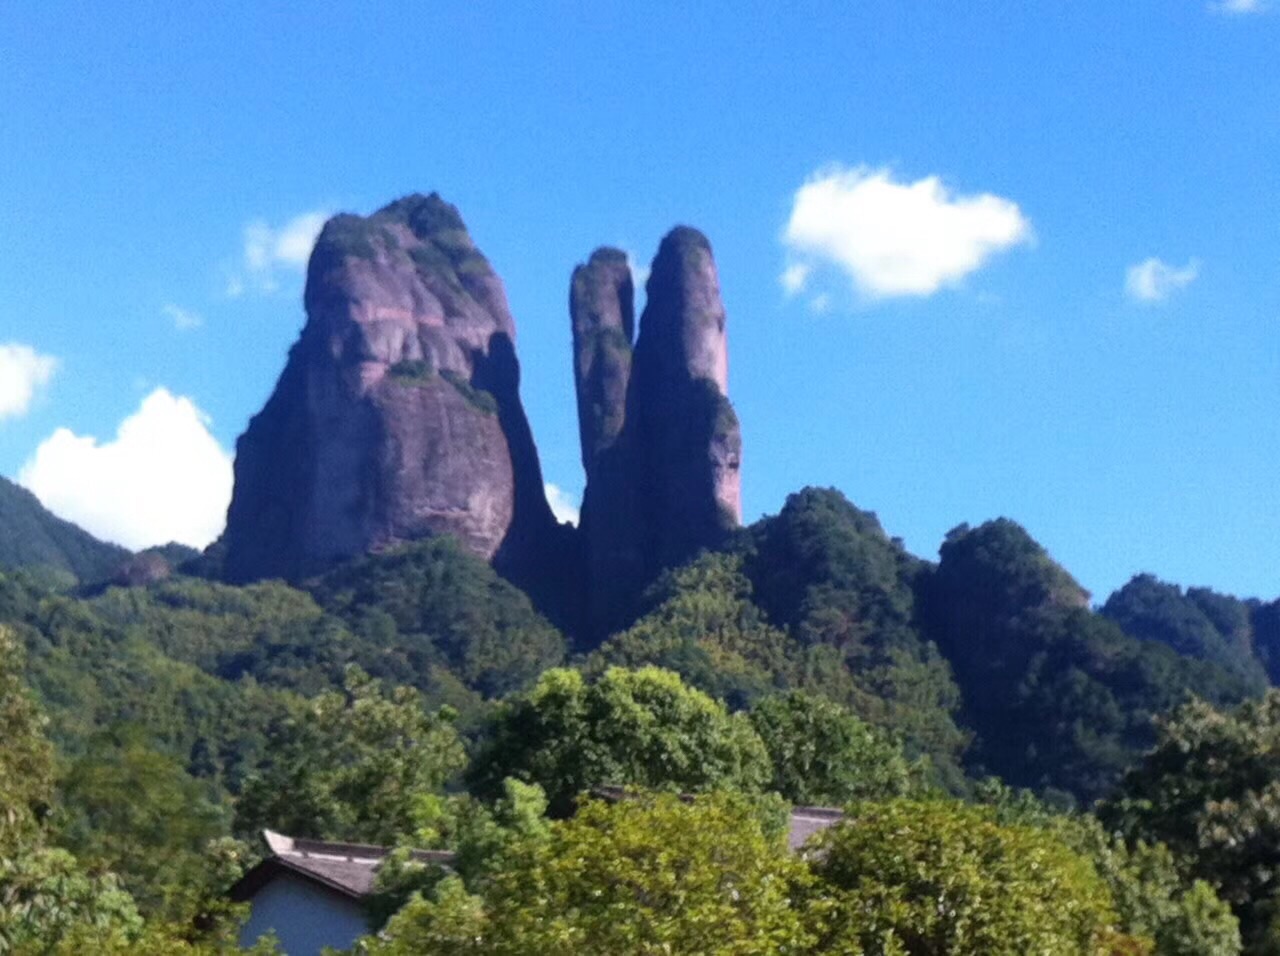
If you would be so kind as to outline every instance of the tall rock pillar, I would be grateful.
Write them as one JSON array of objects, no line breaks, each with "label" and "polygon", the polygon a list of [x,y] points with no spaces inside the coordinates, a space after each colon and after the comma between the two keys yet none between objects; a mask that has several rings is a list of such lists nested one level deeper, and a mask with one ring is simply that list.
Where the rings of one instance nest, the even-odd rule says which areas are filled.
[{"label": "tall rock pillar", "polygon": [[272,396],[236,444],[235,487],[224,538],[226,578],[239,582],[275,576],[297,581],[345,559],[429,535],[447,533],[527,588],[548,568],[541,549],[553,552],[561,532],[545,500],[538,457],[518,393],[519,369],[514,350],[515,329],[501,281],[471,240],[457,210],[435,195],[406,197],[367,217],[340,214],[325,225],[310,259],[305,297],[307,320]]},{"label": "tall rock pillar", "polygon": [[630,333],[630,283],[621,277],[625,262],[615,250],[600,250],[575,272],[571,296],[580,423],[587,480],[582,516],[591,631],[599,639],[631,617],[638,595],[663,569],[683,563],[703,548],[716,547],[741,520],[740,480],[741,438],[737,418],[727,397],[727,358],[726,319],[710,244],[699,231],[679,226],[663,239],[646,285],[647,301],[633,352]]}]

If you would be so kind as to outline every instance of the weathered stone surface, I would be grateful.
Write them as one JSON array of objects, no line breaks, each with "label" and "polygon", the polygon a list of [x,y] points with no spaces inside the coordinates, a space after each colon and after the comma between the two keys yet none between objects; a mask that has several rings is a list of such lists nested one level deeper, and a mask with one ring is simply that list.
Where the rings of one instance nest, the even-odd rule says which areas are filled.
[{"label": "weathered stone surface", "polygon": [[660,514],[668,515],[661,533],[662,566],[671,566],[718,537],[724,528],[736,526],[741,521],[741,441],[739,425],[728,396],[728,359],[725,310],[722,304],[716,267],[709,242],[698,230],[680,226],[666,235],[652,264],[629,396],[628,416],[634,418],[646,452],[643,457],[654,473],[653,484],[666,499],[656,504]]},{"label": "weathered stone surface", "polygon": [[623,442],[634,333],[634,287],[626,254],[614,249],[596,249],[586,264],[576,267],[571,281],[570,310],[573,332],[575,378],[583,462],[587,478],[580,518],[580,534],[589,617],[588,630],[624,611],[636,583],[645,573],[636,524],[642,518],[632,474],[632,457]]},{"label": "weathered stone surface", "polygon": [[515,330],[501,282],[471,240],[457,211],[435,195],[403,198],[367,218],[342,214],[326,223],[310,260],[305,298],[308,320],[271,398],[237,443],[236,480],[225,536],[225,575],[236,582],[275,576],[298,580],[347,558],[432,534],[452,533],[471,551],[491,560],[518,583],[541,564],[535,550],[552,546],[560,530],[546,504],[536,450],[518,395],[519,371],[514,349]]},{"label": "weathered stone surface", "polygon": [[[633,354],[621,347],[631,336],[611,336],[619,343],[614,354],[576,347],[601,328],[630,330],[621,319],[630,309],[613,308],[622,263],[612,251],[600,251],[575,272],[571,296],[580,419],[587,481],[582,520],[591,631],[599,638],[627,619],[639,594],[662,569],[679,565],[704,548],[716,546],[741,519],[740,483],[741,435],[728,395],[726,319],[710,244],[700,232],[680,226],[664,237],[646,285],[647,302]],[[620,411],[616,397],[624,389],[626,402]]]},{"label": "weathered stone surface", "polygon": [[599,637],[627,618],[644,588],[661,572],[720,542],[740,520],[740,432],[727,395],[725,316],[710,244],[696,229],[676,228],[663,240],[647,283],[647,304],[636,338],[633,279],[623,252],[599,249],[574,272],[570,298],[582,456],[587,475],[580,532],[557,524],[547,504],[534,442],[519,397],[514,325],[500,280],[472,242],[457,211],[434,195],[406,197],[367,217],[341,215],[327,222],[311,257],[305,298],[308,320],[269,401],[237,443],[235,490],[224,537],[217,548],[225,577],[236,582],[271,577],[301,580],[352,557],[434,534],[451,534],[532,595],[542,608],[569,630]]},{"label": "weathered stone surface", "polygon": [[634,290],[631,272],[625,253],[617,249],[601,248],[594,252],[587,263],[576,268],[572,277],[570,297],[575,376],[584,469],[590,472],[601,453],[613,446],[620,434],[625,420],[627,388],[631,371],[634,330]]}]

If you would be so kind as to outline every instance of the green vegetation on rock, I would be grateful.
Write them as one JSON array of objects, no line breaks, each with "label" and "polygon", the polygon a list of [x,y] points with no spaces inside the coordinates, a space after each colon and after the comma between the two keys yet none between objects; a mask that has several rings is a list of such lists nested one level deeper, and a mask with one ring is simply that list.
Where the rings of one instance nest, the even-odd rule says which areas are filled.
[{"label": "green vegetation on rock", "polygon": [[415,360],[405,359],[392,364],[388,369],[388,375],[395,383],[409,386],[425,384],[433,380],[435,371],[430,361],[425,359]]},{"label": "green vegetation on rock", "polygon": [[497,401],[492,393],[474,386],[462,376],[450,370],[443,370],[440,375],[471,405],[487,415],[496,415],[499,410]]}]

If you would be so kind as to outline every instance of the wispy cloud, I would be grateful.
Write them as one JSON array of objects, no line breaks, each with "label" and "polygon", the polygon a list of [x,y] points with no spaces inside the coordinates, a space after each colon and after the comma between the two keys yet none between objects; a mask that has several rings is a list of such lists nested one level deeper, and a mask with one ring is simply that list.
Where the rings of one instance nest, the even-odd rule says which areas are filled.
[{"label": "wispy cloud", "polygon": [[1174,293],[1188,286],[1199,277],[1200,263],[1193,258],[1183,267],[1172,266],[1156,257],[1152,257],[1131,266],[1126,270],[1125,293],[1134,301],[1151,304],[1165,301]]},{"label": "wispy cloud", "polygon": [[789,258],[780,280],[787,293],[796,294],[809,288],[822,267],[833,267],[845,274],[863,298],[927,297],[981,269],[993,255],[1033,239],[1031,224],[1015,202],[992,194],[956,195],[935,175],[912,182],[898,181],[889,169],[835,167],[816,174],[797,191],[783,239]]},{"label": "wispy cloud", "polygon": [[181,331],[190,331],[201,327],[204,323],[203,317],[195,312],[172,303],[167,303],[161,309],[162,313],[172,321],[175,328]]},{"label": "wispy cloud", "polygon": [[1270,6],[1269,0],[1215,0],[1209,4],[1210,11],[1230,15],[1248,15],[1266,12]]},{"label": "wispy cloud", "polygon": [[577,526],[580,516],[580,503],[576,498],[553,483],[545,483],[544,489],[548,503],[556,520]]},{"label": "wispy cloud", "polygon": [[243,228],[241,264],[229,277],[226,290],[228,297],[236,298],[250,291],[268,294],[279,290],[281,274],[298,273],[305,269],[316,239],[330,213],[323,210],[314,210],[297,215],[279,226],[273,226],[261,219],[250,222]]},{"label": "wispy cloud", "polygon": [[102,442],[60,427],[41,444],[19,473],[18,480],[56,514],[79,525],[99,537],[136,549],[175,541],[195,547],[205,547],[221,533],[232,490],[232,455],[221,447],[208,429],[208,419],[189,398],[176,396],[158,387],[143,400],[137,411],[122,421],[113,440]]},{"label": "wispy cloud", "polygon": [[30,346],[17,343],[0,344],[0,420],[22,416],[28,411],[37,392],[50,381],[58,367],[58,359],[39,353]]},{"label": "wispy cloud", "polygon": [[796,262],[789,264],[785,267],[780,279],[784,289],[788,294],[794,294],[800,292],[807,282],[812,272],[812,267],[806,263]]}]

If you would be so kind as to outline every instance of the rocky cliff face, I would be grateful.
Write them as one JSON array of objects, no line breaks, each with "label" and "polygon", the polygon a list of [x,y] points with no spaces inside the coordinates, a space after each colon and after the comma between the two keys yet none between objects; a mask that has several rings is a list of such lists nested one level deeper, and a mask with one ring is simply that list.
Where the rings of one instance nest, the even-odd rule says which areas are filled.
[{"label": "rocky cliff face", "polygon": [[519,372],[514,349],[515,328],[500,280],[470,238],[457,210],[434,195],[403,198],[367,218],[342,214],[326,223],[310,260],[305,298],[308,320],[272,396],[237,443],[235,490],[225,535],[225,576],[236,582],[275,576],[298,580],[349,557],[434,534],[449,533],[522,584],[544,567],[538,551],[553,547],[561,532],[546,503],[536,450],[518,394]]},{"label": "rocky cliff face", "polygon": [[615,250],[599,250],[574,273],[570,300],[574,331],[579,412],[587,486],[581,515],[591,631],[600,636],[625,620],[638,595],[662,569],[680,564],[703,548],[716,546],[741,519],[740,483],[741,439],[737,420],[727,396],[726,319],[710,244],[698,231],[680,226],[663,239],[646,285],[647,302],[633,352],[631,335],[632,291],[624,260]]},{"label": "rocky cliff face", "polygon": [[625,421],[627,392],[631,369],[634,332],[634,291],[631,272],[625,253],[617,249],[601,248],[594,252],[587,263],[576,268],[572,276],[570,296],[575,378],[584,469],[590,473],[602,455],[616,443]]},{"label": "rocky cliff face", "polygon": [[555,522],[545,498],[537,452],[520,400],[514,324],[501,282],[472,241],[456,209],[434,195],[402,198],[369,217],[339,215],[325,225],[310,259],[305,297],[307,322],[270,399],[237,442],[234,491],[224,538],[210,553],[222,554],[222,575],[235,583],[270,577],[299,581],[349,558],[437,534],[450,534],[526,591],[563,627],[598,638],[628,619],[642,590],[661,572],[718,543],[740,522],[740,433],[727,393],[725,315],[710,245],[698,231],[681,226],[665,236],[652,267],[637,339],[632,275],[623,252],[601,248],[573,273],[570,300],[582,457],[587,476],[580,532]]},{"label": "rocky cliff face", "polygon": [[656,491],[661,494],[656,513],[668,516],[661,531],[660,563],[665,566],[712,542],[723,528],[736,526],[741,520],[740,472],[741,444],[739,424],[727,396],[728,373],[726,319],[710,244],[700,232],[681,226],[664,237],[651,268],[628,405]]}]

